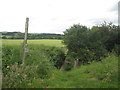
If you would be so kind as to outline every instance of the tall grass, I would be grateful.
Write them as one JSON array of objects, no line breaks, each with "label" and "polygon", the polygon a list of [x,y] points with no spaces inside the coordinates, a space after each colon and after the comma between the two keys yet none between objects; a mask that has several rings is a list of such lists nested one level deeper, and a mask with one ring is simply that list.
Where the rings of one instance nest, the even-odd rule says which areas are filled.
[{"label": "tall grass", "polygon": [[[29,49],[29,52],[26,53],[25,65],[24,66],[21,66],[21,63],[22,63],[22,57],[21,56],[22,56],[21,50],[22,51],[22,48],[21,47],[23,47],[21,46],[21,40],[16,41],[16,40],[6,40],[3,42],[3,47],[2,47],[2,50],[3,50],[2,57],[3,59],[2,59],[2,63],[3,63],[3,87],[31,87],[28,85],[27,84],[30,84],[33,81],[34,82],[34,79],[36,79],[37,78],[37,81],[38,79],[44,79],[44,78],[48,78],[51,74],[52,69],[56,68],[54,67],[54,63],[51,61],[51,58],[49,57],[49,55],[47,55],[47,53],[46,53],[47,51],[52,52],[52,51],[50,51],[52,47],[53,48],[51,45],[56,46],[56,48],[57,48],[57,46],[53,44],[53,42],[52,41],[54,41],[54,40],[51,41],[50,39],[50,42],[52,42],[51,45],[48,44],[49,45],[45,44],[46,46],[44,46],[44,43],[46,43],[46,41],[45,41],[41,43],[41,42],[39,43],[37,42],[39,44],[35,44],[34,41],[32,41],[33,43],[28,42],[28,47],[27,48]],[[55,42],[54,43],[56,44],[57,41],[55,40]],[[54,52],[55,48],[53,49]],[[59,40],[58,41],[60,43]],[[12,82],[13,84],[11,84]],[[56,50],[57,51],[57,49]]]},{"label": "tall grass", "polygon": [[118,57],[114,55],[110,55],[110,56],[106,58],[101,62],[94,62],[89,65],[82,66],[75,70],[68,71],[66,72],[58,72],[60,71],[54,72],[54,75],[48,80],[47,81],[49,87],[60,88],[118,88]]},{"label": "tall grass", "polygon": [[[36,41],[28,41],[28,46],[29,52],[26,54],[25,65],[21,65],[22,60],[20,54],[21,56],[21,40],[16,41],[16,40],[7,40],[3,42],[3,48],[2,46],[3,54],[2,52],[3,74],[3,88],[117,88],[118,86],[118,57],[112,54],[108,57],[104,59],[100,62],[93,62],[90,64],[82,66],[77,69],[69,71],[66,71],[62,72],[55,68],[50,56],[47,52],[51,53],[52,57],[56,60],[57,60],[54,53],[58,53],[57,52],[53,52],[55,51],[53,50],[58,51],[63,48],[60,47],[62,47],[59,41],[57,42],[56,40],[53,44],[53,40],[48,42],[52,42],[50,44],[46,44],[48,43],[43,41],[43,43]],[[55,45],[59,43],[59,45],[57,46]],[[53,48],[52,45],[57,47],[55,47]]]},{"label": "tall grass", "polygon": [[32,47],[35,45],[27,47],[29,48],[29,52],[27,53],[26,54],[25,64],[24,65],[20,64],[22,63],[22,58],[20,56],[20,51],[21,51],[19,47],[15,46],[4,46],[3,49],[3,62],[2,60],[3,64],[3,87],[9,87],[7,88],[14,87],[12,88],[19,87],[29,87],[29,83],[30,85],[32,81],[33,80],[37,78],[43,79],[49,77],[50,73],[51,74],[50,70],[55,68],[54,67],[54,66],[52,62],[50,62],[50,58],[48,58],[48,57],[44,52],[43,48],[47,47],[46,46],[40,45],[41,46],[37,45],[35,46],[37,47]]}]

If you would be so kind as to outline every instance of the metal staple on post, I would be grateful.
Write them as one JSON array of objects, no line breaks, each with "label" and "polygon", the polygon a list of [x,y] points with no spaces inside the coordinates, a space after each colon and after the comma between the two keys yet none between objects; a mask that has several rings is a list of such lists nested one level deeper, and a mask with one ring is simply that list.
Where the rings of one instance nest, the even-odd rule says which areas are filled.
[{"label": "metal staple on post", "polygon": [[29,23],[28,25],[29,21],[29,18],[26,18],[25,29],[25,35],[22,48],[23,48],[23,53],[22,60],[22,64],[26,63],[25,62],[25,59],[27,47],[27,39],[28,31],[28,27]]}]

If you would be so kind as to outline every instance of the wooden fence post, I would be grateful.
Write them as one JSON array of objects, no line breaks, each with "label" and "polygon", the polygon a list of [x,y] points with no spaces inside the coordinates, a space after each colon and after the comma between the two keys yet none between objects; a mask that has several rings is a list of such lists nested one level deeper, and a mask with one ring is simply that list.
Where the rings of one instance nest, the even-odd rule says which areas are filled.
[{"label": "wooden fence post", "polygon": [[25,35],[22,48],[23,48],[22,63],[23,65],[25,62],[25,58],[27,50],[27,41],[28,29],[29,22],[29,18],[26,18],[25,29]]},{"label": "wooden fence post", "polygon": [[120,0],[118,3],[118,26],[120,26]]}]

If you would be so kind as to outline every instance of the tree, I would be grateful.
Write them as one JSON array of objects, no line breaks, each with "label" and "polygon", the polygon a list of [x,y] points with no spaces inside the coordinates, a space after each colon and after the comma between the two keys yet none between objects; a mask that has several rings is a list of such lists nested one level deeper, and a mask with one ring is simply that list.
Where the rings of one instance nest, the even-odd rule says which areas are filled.
[{"label": "tree", "polygon": [[64,37],[63,42],[66,46],[68,50],[66,57],[66,61],[74,62],[74,66],[72,67],[78,67],[76,66],[80,64],[80,63],[85,64],[87,64],[94,60],[99,61],[101,61],[102,58],[108,55],[107,54],[107,53],[113,50],[114,47],[119,44],[118,36],[118,32],[119,30],[117,26],[113,25],[111,24],[113,23],[108,23],[108,25],[105,21],[102,25],[98,26],[93,26],[92,29],[88,29],[86,26],[78,25],[80,24],[74,25],[68,29],[64,32]]},{"label": "tree", "polygon": [[99,40],[101,40],[102,44],[102,46],[103,44],[108,52],[112,52],[112,51],[116,45],[120,45],[120,36],[119,38],[120,34],[119,36],[120,32],[120,27],[118,26],[113,25],[112,23],[108,23],[108,24],[105,22],[99,26],[96,26],[92,27],[92,31],[96,31],[96,33],[94,33],[98,36],[96,37],[100,36]]},{"label": "tree", "polygon": [[76,68],[79,62],[78,61],[86,60],[84,58],[83,60],[84,56],[85,55],[82,55],[86,53],[83,53],[87,51],[86,43],[88,39],[87,40],[88,36],[88,33],[89,29],[85,26],[77,24],[78,25],[74,25],[68,29],[64,32],[64,38],[63,43],[67,46],[68,50],[67,57],[66,55],[67,61],[74,61],[74,67]]}]

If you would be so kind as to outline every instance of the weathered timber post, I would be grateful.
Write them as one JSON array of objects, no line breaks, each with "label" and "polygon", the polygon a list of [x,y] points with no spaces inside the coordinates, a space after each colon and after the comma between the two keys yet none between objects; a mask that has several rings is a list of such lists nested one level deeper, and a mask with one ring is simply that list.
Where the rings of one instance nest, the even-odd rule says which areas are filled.
[{"label": "weathered timber post", "polygon": [[120,0],[118,3],[118,26],[120,26]]},{"label": "weathered timber post", "polygon": [[29,18],[26,18],[25,29],[25,35],[22,48],[23,48],[23,53],[22,60],[22,64],[26,63],[25,62],[25,58],[27,50],[27,41],[28,29],[29,22]]},{"label": "weathered timber post", "polygon": [[74,61],[74,68],[75,70],[78,66],[79,60],[77,59],[75,60]]},{"label": "weathered timber post", "polygon": [[63,64],[60,69],[60,71],[64,71],[65,70],[66,60],[66,58]]}]

